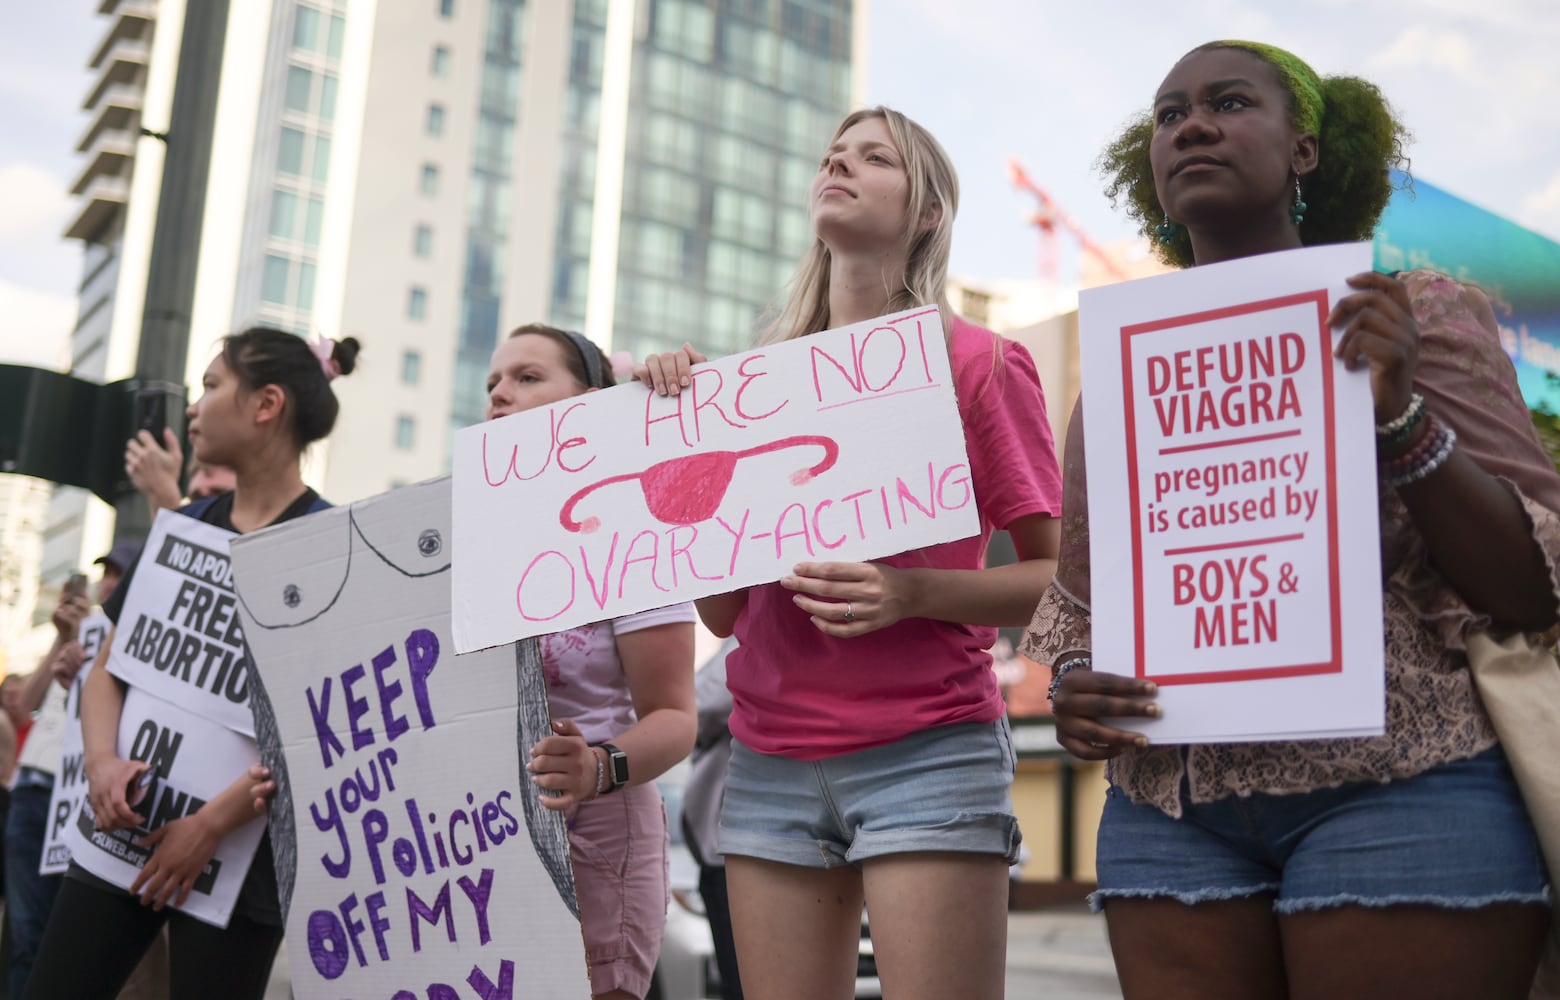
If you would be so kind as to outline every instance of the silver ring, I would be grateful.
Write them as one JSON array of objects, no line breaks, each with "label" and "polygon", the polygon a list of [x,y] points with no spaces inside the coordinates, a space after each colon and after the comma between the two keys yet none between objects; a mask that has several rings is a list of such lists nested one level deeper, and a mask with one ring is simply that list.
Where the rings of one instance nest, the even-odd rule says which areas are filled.
[{"label": "silver ring", "polygon": [[845,608],[845,612],[843,618],[844,621],[849,622],[854,621],[856,617],[851,603],[846,601]]}]

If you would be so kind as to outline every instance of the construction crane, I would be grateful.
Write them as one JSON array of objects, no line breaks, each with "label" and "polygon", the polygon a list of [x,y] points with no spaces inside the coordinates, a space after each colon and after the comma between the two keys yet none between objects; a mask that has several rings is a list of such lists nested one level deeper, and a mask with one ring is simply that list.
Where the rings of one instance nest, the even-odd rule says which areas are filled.
[{"label": "construction crane", "polygon": [[1057,276],[1057,226],[1067,230],[1077,241],[1083,251],[1093,256],[1111,277],[1117,280],[1126,280],[1129,276],[1123,271],[1110,254],[1097,244],[1047,192],[1032,180],[1016,159],[1008,159],[1009,178],[1015,187],[1032,195],[1038,204],[1029,221],[1040,230],[1040,248],[1039,269],[1042,276],[1054,280]]}]

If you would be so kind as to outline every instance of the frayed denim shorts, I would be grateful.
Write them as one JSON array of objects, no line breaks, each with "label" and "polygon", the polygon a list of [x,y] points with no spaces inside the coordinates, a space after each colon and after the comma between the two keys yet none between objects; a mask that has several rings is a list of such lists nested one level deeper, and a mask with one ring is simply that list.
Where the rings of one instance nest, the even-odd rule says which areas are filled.
[{"label": "frayed denim shorts", "polygon": [[926,729],[887,745],[811,762],[758,753],[734,739],[718,837],[721,854],[751,857],[804,867],[829,868],[895,854],[936,851],[991,854],[1015,861],[1021,837],[1009,794],[1016,760],[1009,726],[1004,718],[993,723],[964,723]]},{"label": "frayed denim shorts", "polygon": [[1151,805],[1132,803],[1118,787],[1109,789],[1098,836],[1097,869],[1099,889],[1089,900],[1094,909],[1120,898],[1172,898],[1188,905],[1272,893],[1275,912],[1282,914],[1341,906],[1423,905],[1466,910],[1500,903],[1547,904],[1548,879],[1536,835],[1504,753],[1497,747],[1471,758],[1442,764],[1410,778],[1383,783],[1354,783],[1304,794],[1229,796],[1207,803],[1191,803],[1183,785],[1183,819],[1174,819]]}]

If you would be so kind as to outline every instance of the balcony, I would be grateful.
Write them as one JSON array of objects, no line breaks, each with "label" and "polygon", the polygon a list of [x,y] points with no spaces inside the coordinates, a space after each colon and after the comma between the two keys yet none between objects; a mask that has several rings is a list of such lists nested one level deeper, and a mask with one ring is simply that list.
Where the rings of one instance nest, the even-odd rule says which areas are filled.
[{"label": "balcony", "polygon": [[93,180],[100,176],[115,176],[128,175],[135,154],[137,134],[120,131],[104,131],[99,134],[87,151],[87,164],[70,189],[71,194],[82,195]]},{"label": "balcony", "polygon": [[131,0],[119,4],[114,12],[115,20],[89,62],[89,68],[97,70],[108,57],[113,47],[120,42],[131,41],[150,42],[156,11],[155,5],[147,0]]},{"label": "balcony", "polygon": [[98,13],[106,15],[111,15],[132,8],[147,8],[155,13],[156,5],[155,0],[99,0]]},{"label": "balcony", "polygon": [[102,66],[97,79],[82,105],[83,110],[91,110],[96,107],[110,87],[129,85],[139,86],[143,84],[146,70],[150,56],[150,45],[149,40],[122,38],[109,45],[102,61]]},{"label": "balcony", "polygon": [[90,180],[82,191],[83,203],[80,211],[64,234],[65,238],[91,242],[102,234],[119,212],[123,211],[128,201],[129,187],[129,176],[101,175]]},{"label": "balcony", "polygon": [[129,133],[133,136],[138,132],[144,96],[142,88],[136,85],[121,84],[108,88],[103,93],[92,121],[75,148],[79,152],[85,153],[92,147],[102,133],[116,131]]}]

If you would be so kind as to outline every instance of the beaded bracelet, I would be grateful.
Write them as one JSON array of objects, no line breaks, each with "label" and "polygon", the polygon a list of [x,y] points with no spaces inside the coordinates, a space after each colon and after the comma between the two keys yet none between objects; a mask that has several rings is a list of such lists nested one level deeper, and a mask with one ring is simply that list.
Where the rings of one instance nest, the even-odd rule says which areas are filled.
[{"label": "beaded bracelet", "polygon": [[607,781],[605,761],[605,752],[598,753],[594,747],[590,749],[597,765],[597,778],[592,798],[599,796],[603,794]]},{"label": "beaded bracelet", "polygon": [[1454,449],[1456,441],[1456,431],[1448,425],[1436,422],[1435,429],[1437,445],[1433,451],[1404,470],[1388,477],[1385,482],[1389,487],[1398,488],[1422,480],[1437,470],[1448,460]]},{"label": "beaded bracelet", "polygon": [[1412,419],[1395,431],[1387,435],[1383,435],[1378,428],[1377,437],[1378,449],[1384,448],[1390,452],[1399,448],[1405,442],[1411,439],[1420,426],[1428,417],[1428,411],[1422,405],[1415,413]]},{"label": "beaded bracelet", "polygon": [[1076,669],[1092,669],[1092,659],[1088,656],[1077,656],[1069,659],[1053,667],[1053,676],[1048,688],[1047,696],[1048,702],[1053,703],[1062,681],[1066,674]]},{"label": "beaded bracelet", "polygon": [[1413,393],[1409,403],[1403,412],[1399,416],[1384,424],[1377,424],[1376,430],[1379,437],[1391,437],[1420,419],[1424,411],[1425,401],[1419,393]]},{"label": "beaded bracelet", "polygon": [[1426,417],[1426,431],[1414,447],[1407,452],[1385,459],[1378,459],[1382,474],[1389,479],[1403,474],[1434,453],[1441,445],[1440,433],[1444,424],[1432,414]]}]

